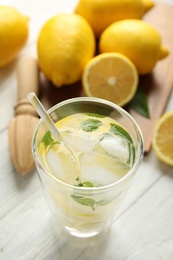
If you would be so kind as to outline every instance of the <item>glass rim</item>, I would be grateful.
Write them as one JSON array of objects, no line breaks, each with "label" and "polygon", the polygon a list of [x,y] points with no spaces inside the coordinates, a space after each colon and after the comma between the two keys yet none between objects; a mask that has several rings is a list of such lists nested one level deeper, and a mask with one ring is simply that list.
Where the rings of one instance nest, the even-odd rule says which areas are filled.
[{"label": "glass rim", "polygon": [[33,134],[32,143],[32,152],[34,157],[37,162],[42,168],[45,173],[53,180],[66,187],[71,188],[82,191],[86,191],[93,190],[97,191],[109,189],[120,184],[133,175],[139,167],[144,155],[144,145],[143,136],[140,128],[136,121],[134,119],[126,110],[110,101],[104,99],[92,97],[77,97],[73,98],[67,99],[58,103],[50,108],[47,112],[50,114],[58,108],[69,103],[76,102],[91,101],[107,105],[111,107],[127,117],[129,119],[130,119],[135,127],[136,132],[138,132],[139,142],[139,146],[140,152],[138,157],[131,169],[124,176],[118,180],[112,183],[103,186],[93,187],[81,187],[72,185],[64,182],[52,175],[46,168],[40,159],[37,152],[36,151],[36,139],[39,128],[44,123],[43,121],[40,117],[39,121],[36,126],[35,130]]}]

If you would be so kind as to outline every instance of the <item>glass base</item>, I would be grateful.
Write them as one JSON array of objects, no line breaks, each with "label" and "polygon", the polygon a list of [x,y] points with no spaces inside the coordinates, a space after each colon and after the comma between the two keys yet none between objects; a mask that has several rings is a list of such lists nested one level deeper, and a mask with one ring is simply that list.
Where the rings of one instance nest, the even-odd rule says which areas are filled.
[{"label": "glass base", "polygon": [[69,234],[75,237],[82,238],[88,238],[96,236],[107,231],[108,231],[109,228],[105,228],[102,230],[90,231],[86,232],[82,231],[69,227],[65,226],[65,231]]}]

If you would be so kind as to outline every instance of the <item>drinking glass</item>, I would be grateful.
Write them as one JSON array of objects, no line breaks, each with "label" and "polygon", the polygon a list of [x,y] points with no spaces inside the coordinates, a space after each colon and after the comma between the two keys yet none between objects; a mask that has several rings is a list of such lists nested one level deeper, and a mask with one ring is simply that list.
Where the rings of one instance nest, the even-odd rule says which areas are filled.
[{"label": "drinking glass", "polygon": [[122,201],[134,177],[137,170],[141,163],[143,156],[143,138],[139,127],[135,121],[128,112],[113,103],[102,99],[87,97],[80,97],[66,100],[52,107],[48,112],[53,121],[56,122],[61,119],[76,113],[94,113],[103,115],[111,118],[123,126],[130,135],[133,141],[135,153],[135,156],[133,164],[130,170],[120,179],[108,185],[96,187],[86,187],[74,186],[63,182],[54,176],[47,170],[40,157],[39,152],[39,146],[43,137],[48,130],[41,118],[34,133],[32,149],[40,181],[49,206],[54,228],[60,225],[70,234],[79,237],[92,237],[108,229],[115,220],[116,212]]}]

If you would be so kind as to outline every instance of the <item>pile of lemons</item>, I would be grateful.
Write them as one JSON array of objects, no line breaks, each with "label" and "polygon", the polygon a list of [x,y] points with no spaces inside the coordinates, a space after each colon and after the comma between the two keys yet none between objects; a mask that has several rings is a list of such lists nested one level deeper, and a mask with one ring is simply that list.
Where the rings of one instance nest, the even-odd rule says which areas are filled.
[{"label": "pile of lemons", "polygon": [[[55,86],[59,87],[76,82],[82,79],[82,83],[86,95],[91,96],[96,96],[110,100],[122,106],[129,102],[133,97],[136,91],[138,83],[138,76],[142,74],[146,74],[151,72],[159,60],[165,58],[169,53],[167,48],[162,45],[162,40],[158,31],[151,25],[142,20],[144,14],[150,10],[155,4],[150,0],[104,0],[100,1],[86,0],[79,0],[73,13],[64,14],[58,14],[47,21],[40,30],[37,43],[38,57],[39,66],[45,75]],[[1,52],[0,59],[0,68],[9,63],[19,52],[26,42],[28,35],[28,18],[20,13],[15,9],[7,6],[0,6],[0,48]]]},{"label": "pile of lemons", "polygon": [[162,45],[162,40],[160,34],[151,24],[142,21],[143,15],[155,5],[151,0],[104,0],[100,1],[86,0],[79,0],[73,13],[67,14],[59,14],[53,17],[44,24],[39,34],[38,41],[38,58],[39,66],[46,76],[57,88],[81,80],[84,91],[87,96],[93,96],[106,99],[122,106],[128,103],[135,95],[137,88],[139,75],[150,73],[153,69],[158,61],[166,57],[169,53],[167,48]]}]

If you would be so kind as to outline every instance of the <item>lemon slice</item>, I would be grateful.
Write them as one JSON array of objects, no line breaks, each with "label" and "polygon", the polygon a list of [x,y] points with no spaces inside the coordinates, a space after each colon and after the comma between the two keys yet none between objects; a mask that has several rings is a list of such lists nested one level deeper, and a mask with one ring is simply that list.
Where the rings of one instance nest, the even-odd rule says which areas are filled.
[{"label": "lemon slice", "polygon": [[102,98],[110,101],[115,103],[120,106],[123,106],[129,102],[134,96],[136,92],[138,83],[138,74],[135,65],[125,56],[119,53],[105,53],[97,56],[91,59],[86,65],[83,72],[82,78],[82,82],[85,94],[88,96]]},{"label": "lemon slice", "polygon": [[152,145],[154,152],[155,150],[156,155],[160,160],[169,165],[172,165],[173,167],[173,111],[170,111],[166,113],[157,121],[155,126],[153,130],[152,141]]}]

